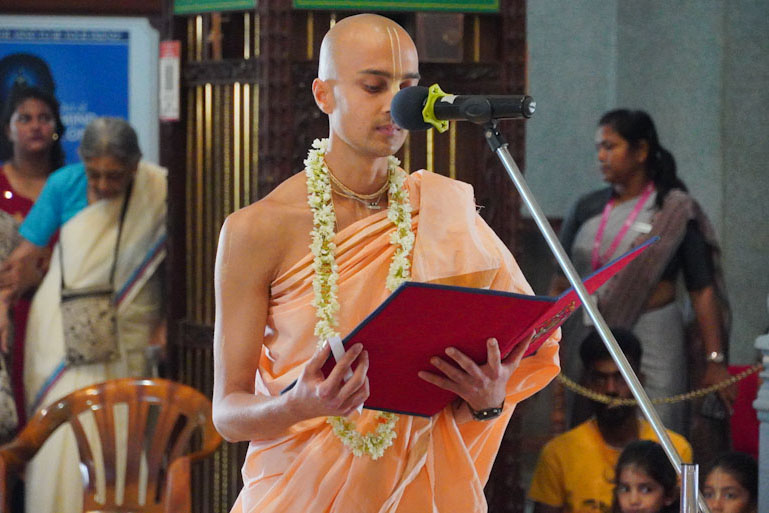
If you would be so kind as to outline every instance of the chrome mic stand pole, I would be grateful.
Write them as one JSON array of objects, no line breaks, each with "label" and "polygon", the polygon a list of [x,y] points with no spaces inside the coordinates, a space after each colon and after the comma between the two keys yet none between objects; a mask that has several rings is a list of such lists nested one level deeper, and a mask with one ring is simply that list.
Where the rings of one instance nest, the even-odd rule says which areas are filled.
[{"label": "chrome mic stand pole", "polygon": [[694,464],[682,464],[680,499],[680,513],[697,513],[697,501],[699,473],[698,472],[698,465]]},{"label": "chrome mic stand pole", "polygon": [[[629,386],[643,413],[650,423],[669,459],[680,477],[682,461],[649,398],[595,304],[590,300],[590,296],[553,230],[534,198],[517,166],[508,150],[508,145],[498,130],[496,121],[492,120],[483,124],[484,135],[493,152],[497,154],[559,264],[578,296],[624,378]],[[700,493],[698,499],[700,510],[706,513],[711,513]]]}]

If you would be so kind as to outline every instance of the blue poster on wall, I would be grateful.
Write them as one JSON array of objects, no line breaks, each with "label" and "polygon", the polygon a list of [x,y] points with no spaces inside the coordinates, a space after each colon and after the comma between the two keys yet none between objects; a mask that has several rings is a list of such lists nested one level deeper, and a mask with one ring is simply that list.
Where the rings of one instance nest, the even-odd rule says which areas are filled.
[{"label": "blue poster on wall", "polygon": [[40,60],[48,66],[53,81],[54,93],[61,105],[61,116],[66,129],[63,140],[67,163],[78,161],[76,150],[83,131],[88,122],[96,117],[107,115],[128,119],[128,53],[129,33],[125,31],[83,30],[66,30],[0,29],[0,90],[5,95],[13,84],[23,81],[36,85],[35,78],[42,80],[42,72],[30,72],[27,68],[39,67]]},{"label": "blue poster on wall", "polygon": [[62,121],[66,128],[63,140],[67,163],[78,162],[77,148],[85,127],[93,118],[101,116],[114,116],[127,119],[136,129],[145,159],[156,161],[158,145],[157,98],[157,33],[145,19],[135,18],[63,17],[51,16],[0,16],[0,103],[6,97],[13,84],[22,81],[52,89],[60,104]]}]

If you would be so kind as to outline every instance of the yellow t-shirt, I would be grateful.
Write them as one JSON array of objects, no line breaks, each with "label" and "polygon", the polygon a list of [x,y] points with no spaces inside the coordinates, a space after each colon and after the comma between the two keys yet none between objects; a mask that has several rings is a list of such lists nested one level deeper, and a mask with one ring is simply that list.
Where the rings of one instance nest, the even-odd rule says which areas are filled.
[{"label": "yellow t-shirt", "polygon": [[[528,496],[531,500],[555,507],[564,507],[566,512],[581,513],[609,512],[611,507],[615,466],[621,451],[607,445],[602,438],[595,419],[591,419],[548,442],[543,449],[535,470]],[[668,430],[673,444],[684,462],[692,462],[692,448],[683,436]],[[645,420],[640,420],[639,439],[659,441],[650,424]]]}]

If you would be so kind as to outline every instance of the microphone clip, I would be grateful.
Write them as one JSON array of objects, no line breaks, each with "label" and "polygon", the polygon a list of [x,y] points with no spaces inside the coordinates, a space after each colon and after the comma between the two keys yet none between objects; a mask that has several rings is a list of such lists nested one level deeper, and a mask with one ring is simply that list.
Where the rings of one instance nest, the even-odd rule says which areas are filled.
[{"label": "microphone clip", "polygon": [[425,101],[422,113],[424,121],[437,129],[441,133],[445,132],[449,127],[449,122],[446,120],[441,120],[436,118],[434,110],[435,102],[441,98],[449,95],[442,90],[437,83],[432,85],[428,89],[428,95]]}]

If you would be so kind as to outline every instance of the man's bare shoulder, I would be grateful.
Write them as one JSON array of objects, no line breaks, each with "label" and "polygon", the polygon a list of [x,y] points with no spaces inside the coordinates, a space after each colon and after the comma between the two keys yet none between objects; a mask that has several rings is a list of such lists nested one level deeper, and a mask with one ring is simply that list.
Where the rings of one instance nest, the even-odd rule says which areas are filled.
[{"label": "man's bare shoulder", "polygon": [[304,238],[309,238],[309,233],[312,227],[312,216],[307,205],[306,186],[304,173],[298,173],[282,183],[262,199],[229,215],[222,230],[222,236],[226,241],[229,248],[242,254],[246,254],[252,259],[275,272],[284,267],[286,259],[293,260],[297,241],[305,248]]},{"label": "man's bare shoulder", "polygon": [[285,231],[287,223],[302,217],[306,217],[308,212],[307,208],[306,189],[304,174],[295,175],[283,182],[265,197],[231,214],[227,221],[233,229],[259,237]]}]

